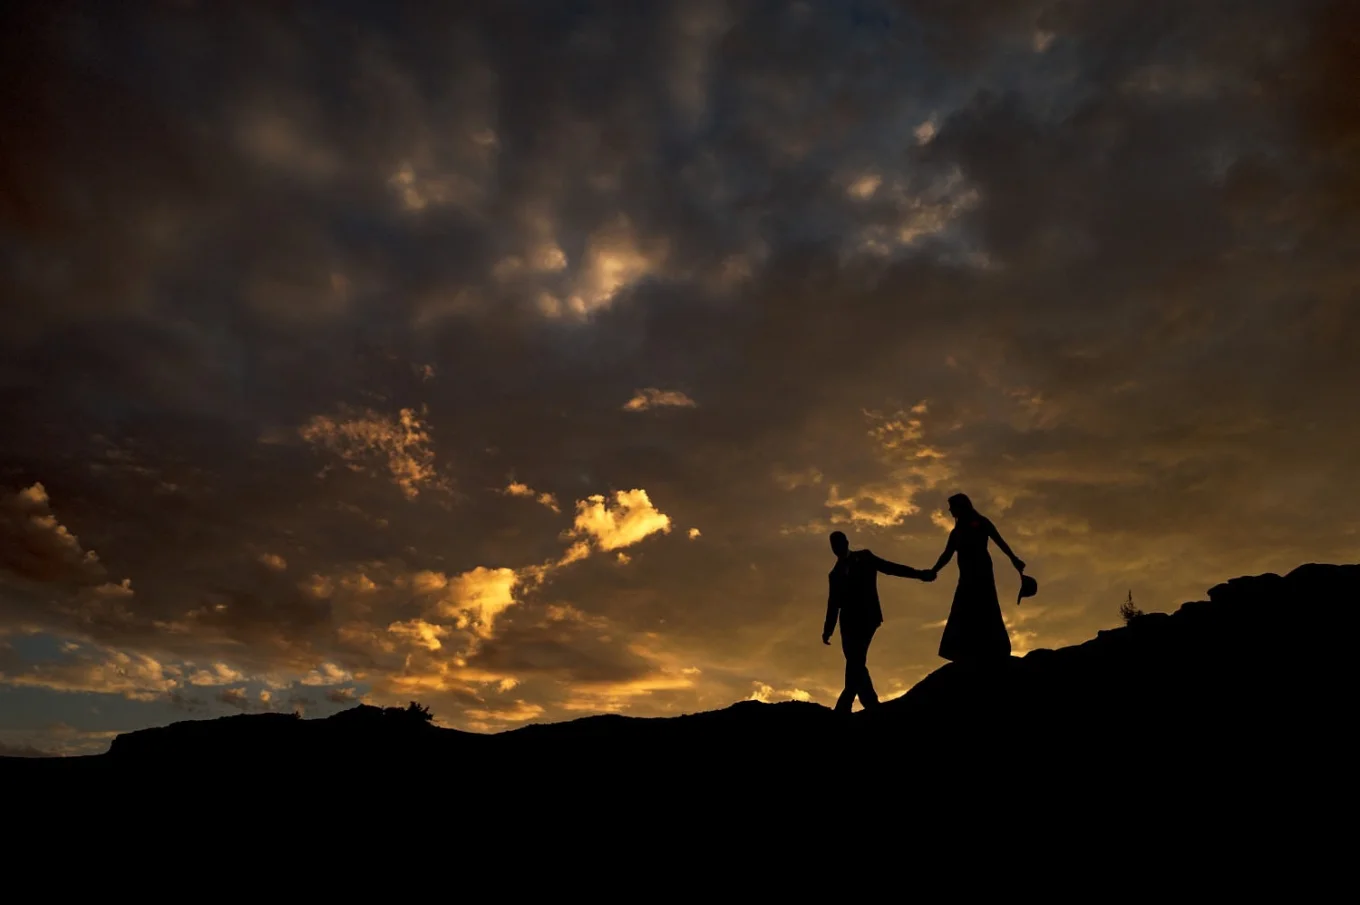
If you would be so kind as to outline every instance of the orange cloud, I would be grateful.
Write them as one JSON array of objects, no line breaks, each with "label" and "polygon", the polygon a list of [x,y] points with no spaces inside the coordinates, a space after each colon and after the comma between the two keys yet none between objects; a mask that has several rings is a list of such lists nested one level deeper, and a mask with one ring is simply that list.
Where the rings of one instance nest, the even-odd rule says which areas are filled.
[{"label": "orange cloud", "polygon": [[617,294],[656,270],[666,256],[665,245],[649,250],[643,248],[638,237],[625,217],[596,232],[589,239],[583,264],[576,278],[574,290],[566,300],[566,308],[575,316],[584,316],[609,305]]},{"label": "orange cloud", "polygon": [[765,703],[770,703],[780,699],[808,702],[812,700],[811,693],[796,687],[782,690],[778,690],[766,683],[757,681],[752,683],[754,690],[747,700],[759,701]]},{"label": "orange cloud", "polygon": [[391,623],[388,627],[387,631],[412,643],[431,651],[439,650],[442,646],[440,639],[446,637],[449,633],[448,627],[427,622],[421,618],[404,621]]},{"label": "orange cloud", "polygon": [[512,706],[495,709],[469,709],[464,712],[466,716],[479,722],[524,722],[537,718],[545,712],[542,706],[526,702],[522,700],[516,700]]},{"label": "orange cloud", "polygon": [[395,416],[382,415],[370,409],[359,411],[343,409],[339,417],[316,415],[298,431],[302,439],[335,453],[352,471],[370,471],[374,460],[382,462],[393,481],[408,499],[416,499],[421,489],[449,489],[447,481],[438,474],[427,425],[412,409],[404,408]]},{"label": "orange cloud", "polygon": [[546,492],[540,492],[521,482],[513,481],[501,492],[510,496],[532,498],[541,505],[555,512],[560,512],[560,508],[554,495]]},{"label": "orange cloud", "polygon": [[308,686],[317,686],[317,687],[337,685],[354,680],[352,674],[333,663],[327,662],[312,670],[300,679],[301,684]]},{"label": "orange cloud", "polygon": [[22,579],[35,582],[86,585],[101,583],[106,577],[106,572],[95,551],[83,549],[77,537],[61,524],[51,510],[49,497],[43,484],[35,483],[29,487],[0,499],[0,569]]},{"label": "orange cloud", "polygon": [[460,627],[471,627],[479,636],[488,637],[492,634],[496,617],[515,604],[514,590],[521,577],[512,569],[479,567],[448,580],[448,597],[441,603],[440,612],[447,617],[457,617]]},{"label": "orange cloud", "polygon": [[200,669],[189,675],[187,680],[191,685],[204,686],[214,686],[231,684],[243,681],[245,677],[242,673],[233,669],[222,663],[215,663],[208,669]]},{"label": "orange cloud", "polygon": [[626,411],[644,411],[652,408],[665,407],[681,407],[690,408],[697,407],[697,403],[683,392],[672,390],[663,390],[656,388],[651,387],[637,390],[634,396],[621,407]]},{"label": "orange cloud", "polygon": [[261,555],[257,558],[261,564],[273,571],[285,571],[287,568],[287,561],[281,556],[276,554],[266,553]]},{"label": "orange cloud", "polygon": [[577,502],[577,512],[573,528],[567,533],[570,537],[593,538],[599,549],[606,552],[630,546],[657,532],[669,534],[672,520],[652,504],[644,489],[615,492],[612,508],[603,495],[594,495],[585,500]]},{"label": "orange cloud", "polygon": [[695,685],[693,674],[659,671],[653,674],[619,682],[577,683],[572,686],[572,697],[562,704],[563,709],[569,711],[594,711],[617,712],[628,706],[632,699],[648,696],[659,691],[681,691],[693,689]]},{"label": "orange cloud", "polygon": [[867,434],[871,440],[877,457],[887,471],[886,478],[861,484],[856,488],[843,492],[839,483],[830,486],[825,506],[836,511],[829,519],[832,524],[864,523],[881,527],[895,526],[919,511],[914,498],[923,490],[933,489],[954,477],[955,468],[945,453],[927,444],[922,418],[928,411],[927,403],[921,401],[908,412],[899,411],[889,415],[870,411],[864,413],[871,424]]}]

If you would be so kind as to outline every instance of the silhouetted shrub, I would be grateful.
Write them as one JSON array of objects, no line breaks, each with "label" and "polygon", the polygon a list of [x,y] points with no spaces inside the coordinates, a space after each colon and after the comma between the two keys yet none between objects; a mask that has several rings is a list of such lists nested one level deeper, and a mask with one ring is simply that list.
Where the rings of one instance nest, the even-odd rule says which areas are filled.
[{"label": "silhouetted shrub", "polygon": [[415,701],[411,701],[406,708],[392,707],[383,707],[383,715],[390,719],[417,724],[427,724],[432,722],[434,718],[431,710]]},{"label": "silhouetted shrub", "polygon": [[1130,589],[1126,600],[1120,607],[1119,613],[1125,624],[1129,625],[1145,613],[1136,607],[1133,601],[1131,590]]}]

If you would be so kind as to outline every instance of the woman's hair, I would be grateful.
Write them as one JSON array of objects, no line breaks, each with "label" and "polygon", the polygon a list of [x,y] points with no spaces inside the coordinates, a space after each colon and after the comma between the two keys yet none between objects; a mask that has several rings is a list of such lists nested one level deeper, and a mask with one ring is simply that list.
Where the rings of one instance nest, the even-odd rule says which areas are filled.
[{"label": "woman's hair", "polygon": [[948,497],[948,502],[952,508],[958,508],[966,512],[976,512],[968,496],[962,493],[958,493]]}]

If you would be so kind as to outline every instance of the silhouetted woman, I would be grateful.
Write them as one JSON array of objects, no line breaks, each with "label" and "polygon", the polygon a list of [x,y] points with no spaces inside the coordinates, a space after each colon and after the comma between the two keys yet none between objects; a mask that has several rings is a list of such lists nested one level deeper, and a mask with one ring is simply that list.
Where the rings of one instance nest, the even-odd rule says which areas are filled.
[{"label": "silhouetted woman", "polygon": [[945,549],[930,572],[937,572],[958,553],[959,580],[939,650],[939,657],[953,661],[975,660],[1008,657],[1011,651],[1010,640],[1001,613],[991,559],[987,547],[989,537],[1008,557],[1022,575],[1026,564],[1015,556],[989,520],[977,512],[966,495],[960,493],[950,497],[948,503],[955,522]]}]

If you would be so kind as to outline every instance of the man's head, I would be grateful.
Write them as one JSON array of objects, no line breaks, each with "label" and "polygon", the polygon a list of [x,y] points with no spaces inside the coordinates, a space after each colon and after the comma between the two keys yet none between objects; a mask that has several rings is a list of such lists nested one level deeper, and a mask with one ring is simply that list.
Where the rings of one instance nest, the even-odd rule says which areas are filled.
[{"label": "man's head", "polygon": [[838,530],[830,533],[830,544],[833,551],[838,558],[844,556],[849,550],[849,544],[847,536],[842,532]]}]

